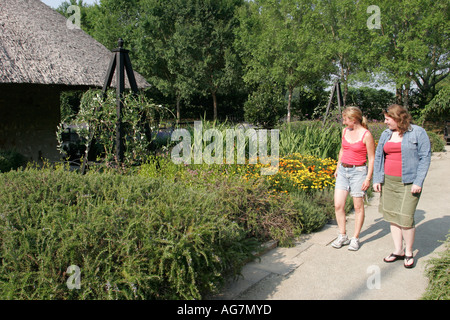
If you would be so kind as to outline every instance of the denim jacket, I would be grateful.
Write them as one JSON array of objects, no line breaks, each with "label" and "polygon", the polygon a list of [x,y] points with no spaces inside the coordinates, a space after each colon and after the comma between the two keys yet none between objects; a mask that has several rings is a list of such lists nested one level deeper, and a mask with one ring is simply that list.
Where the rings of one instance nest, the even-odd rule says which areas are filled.
[{"label": "denim jacket", "polygon": [[[411,125],[409,129],[404,133],[401,145],[402,169],[402,182],[405,184],[412,183],[418,186],[422,187],[430,165],[431,157],[431,147],[429,138],[426,132],[422,127],[415,125]],[[373,183],[384,183],[384,169],[385,155],[383,149],[386,142],[391,138],[393,131],[387,129],[381,134],[375,154],[374,165]]]}]

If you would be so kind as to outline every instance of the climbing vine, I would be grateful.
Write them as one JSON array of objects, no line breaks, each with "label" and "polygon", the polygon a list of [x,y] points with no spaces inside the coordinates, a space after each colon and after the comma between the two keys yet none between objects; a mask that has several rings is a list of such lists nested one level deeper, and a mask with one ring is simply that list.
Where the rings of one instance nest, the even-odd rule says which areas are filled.
[{"label": "climbing vine", "polygon": [[[116,113],[116,96],[113,90],[106,91],[105,98],[100,90],[89,90],[81,98],[79,111],[77,115],[71,119],[64,119],[59,125],[57,131],[58,149],[63,155],[67,157],[67,146],[64,141],[63,134],[69,126],[75,131],[84,147],[83,150],[89,150],[94,144],[99,147],[100,152],[97,155],[97,161],[109,164],[118,162],[115,151],[116,139],[117,111]],[[123,164],[128,166],[138,164],[146,159],[152,139],[152,131],[156,128],[159,121],[167,116],[168,112],[164,107],[155,104],[143,94],[124,93],[123,98],[122,119],[124,151]]]}]

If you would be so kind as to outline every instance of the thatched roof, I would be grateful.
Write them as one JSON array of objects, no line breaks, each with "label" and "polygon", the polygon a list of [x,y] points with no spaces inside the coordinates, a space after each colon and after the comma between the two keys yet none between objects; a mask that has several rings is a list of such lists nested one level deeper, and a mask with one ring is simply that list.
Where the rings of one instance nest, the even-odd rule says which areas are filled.
[{"label": "thatched roof", "polygon": [[[39,0],[0,0],[0,83],[20,83],[43,84],[74,86],[91,86],[102,87],[104,82],[107,70],[113,53],[82,30],[68,28],[66,18]],[[136,81],[139,88],[149,87],[144,78],[135,72]],[[116,85],[114,79],[112,85]]]}]

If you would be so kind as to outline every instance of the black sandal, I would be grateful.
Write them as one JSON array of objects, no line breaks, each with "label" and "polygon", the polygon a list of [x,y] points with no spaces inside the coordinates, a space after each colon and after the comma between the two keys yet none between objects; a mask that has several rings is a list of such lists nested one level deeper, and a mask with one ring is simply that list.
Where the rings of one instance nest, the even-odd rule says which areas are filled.
[{"label": "black sandal", "polygon": [[415,263],[414,258],[412,255],[410,256],[406,256],[404,257],[405,261],[406,262],[408,262],[407,261],[412,259],[413,261],[413,263],[408,265],[405,263],[404,266],[406,268],[413,268]]},{"label": "black sandal", "polygon": [[[383,261],[387,263],[391,263],[398,260],[402,260],[405,259],[405,255],[397,255],[393,253],[392,252],[389,256],[384,258]],[[388,257],[388,259],[391,258],[395,258],[392,260],[386,260]]]}]

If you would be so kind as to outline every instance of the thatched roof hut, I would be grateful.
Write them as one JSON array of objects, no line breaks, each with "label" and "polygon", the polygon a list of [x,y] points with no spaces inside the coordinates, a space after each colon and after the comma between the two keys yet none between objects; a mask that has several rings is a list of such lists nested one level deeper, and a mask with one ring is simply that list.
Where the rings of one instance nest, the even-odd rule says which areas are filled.
[{"label": "thatched roof hut", "polygon": [[[60,91],[103,86],[107,70],[113,53],[82,30],[68,27],[66,18],[39,0],[0,0],[0,149],[15,149],[32,159],[46,158],[51,159],[59,157],[56,150],[56,127],[60,120]],[[136,82],[139,88],[150,87],[143,77],[135,73]],[[115,78],[111,85],[115,87]]]},{"label": "thatched roof hut", "polygon": [[[0,0],[0,83],[18,83],[81,86],[91,86],[102,87],[112,52],[80,29],[68,29],[66,18],[39,0]],[[139,89],[150,86],[143,77],[136,73],[136,79]]]}]

